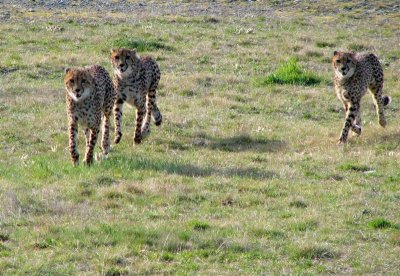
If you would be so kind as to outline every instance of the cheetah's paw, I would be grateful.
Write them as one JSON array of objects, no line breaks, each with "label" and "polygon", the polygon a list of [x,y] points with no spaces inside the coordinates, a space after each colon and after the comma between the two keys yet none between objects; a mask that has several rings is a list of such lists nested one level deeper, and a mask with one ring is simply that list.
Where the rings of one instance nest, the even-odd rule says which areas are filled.
[{"label": "cheetah's paw", "polygon": [[384,127],[388,124],[387,123],[385,118],[380,118],[379,120],[379,124],[383,127]]},{"label": "cheetah's paw", "polygon": [[362,129],[360,126],[356,125],[355,124],[352,128],[352,130],[357,136],[361,135]]},{"label": "cheetah's paw", "polygon": [[105,154],[100,152],[95,154],[95,159],[96,161],[100,161],[104,160],[108,158],[108,154]]}]

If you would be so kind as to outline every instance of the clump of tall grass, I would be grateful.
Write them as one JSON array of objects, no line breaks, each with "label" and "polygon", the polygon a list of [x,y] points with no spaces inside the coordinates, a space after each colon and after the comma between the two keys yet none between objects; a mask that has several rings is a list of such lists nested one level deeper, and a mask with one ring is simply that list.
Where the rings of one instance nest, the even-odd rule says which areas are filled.
[{"label": "clump of tall grass", "polygon": [[319,76],[312,72],[306,71],[301,68],[297,62],[296,58],[291,58],[286,62],[282,63],[276,70],[265,78],[261,83],[262,85],[279,84],[284,84],[301,85],[310,86],[319,84],[323,80]]},{"label": "clump of tall grass", "polygon": [[389,221],[385,219],[381,218],[378,218],[373,220],[368,223],[369,226],[375,229],[382,229],[389,228],[400,229],[400,224],[396,224]]}]

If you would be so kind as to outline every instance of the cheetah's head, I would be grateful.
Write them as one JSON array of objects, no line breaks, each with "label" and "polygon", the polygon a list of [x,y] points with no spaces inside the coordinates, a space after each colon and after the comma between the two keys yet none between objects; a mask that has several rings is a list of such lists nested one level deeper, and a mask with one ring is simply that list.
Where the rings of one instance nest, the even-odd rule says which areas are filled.
[{"label": "cheetah's head", "polygon": [[65,76],[64,80],[66,88],[68,95],[73,101],[77,103],[82,101],[88,97],[91,93],[94,81],[91,75],[86,71],[82,69],[77,69],[65,68]]},{"label": "cheetah's head", "polygon": [[121,77],[129,75],[133,73],[135,74],[138,70],[140,65],[140,61],[135,49],[130,49],[121,48],[117,49],[111,49],[111,60],[114,71],[119,77]]},{"label": "cheetah's head", "polygon": [[354,56],[354,53],[350,52],[341,52],[335,51],[332,60],[332,64],[336,75],[341,79],[347,79],[351,77],[354,73],[355,72],[356,64]]}]

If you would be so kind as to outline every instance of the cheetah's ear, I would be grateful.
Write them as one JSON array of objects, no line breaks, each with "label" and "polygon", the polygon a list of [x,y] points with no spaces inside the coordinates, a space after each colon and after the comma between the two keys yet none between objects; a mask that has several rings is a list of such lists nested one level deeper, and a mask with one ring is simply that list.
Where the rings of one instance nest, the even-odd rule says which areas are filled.
[{"label": "cheetah's ear", "polygon": [[136,55],[137,51],[136,52],[136,48],[134,48],[129,51],[133,54],[131,55]]},{"label": "cheetah's ear", "polygon": [[71,71],[71,68],[67,67],[64,69],[64,73],[66,74]]},{"label": "cheetah's ear", "polygon": [[334,56],[338,54],[338,51],[334,51],[333,55],[334,53]]},{"label": "cheetah's ear", "polygon": [[112,54],[118,50],[115,48],[111,48],[110,50],[110,54]]}]

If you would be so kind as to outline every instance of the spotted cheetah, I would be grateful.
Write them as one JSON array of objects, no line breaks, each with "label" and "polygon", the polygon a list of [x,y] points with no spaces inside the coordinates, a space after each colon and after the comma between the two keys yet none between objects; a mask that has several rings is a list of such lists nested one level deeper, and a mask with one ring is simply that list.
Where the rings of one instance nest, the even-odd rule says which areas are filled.
[{"label": "spotted cheetah", "polygon": [[69,128],[69,147],[71,159],[74,166],[78,165],[79,159],[79,154],[77,148],[78,123],[85,127],[86,147],[85,164],[90,165],[93,161],[93,153],[100,128],[101,121],[103,115],[104,119],[103,124],[102,151],[104,155],[108,154],[110,147],[109,135],[110,125],[110,116],[112,112],[114,97],[114,92],[111,79],[108,73],[103,67],[97,65],[93,65],[82,68],[65,68],[65,77],[67,112]]},{"label": "spotted cheetah", "polygon": [[391,98],[388,96],[383,96],[383,70],[377,57],[373,54],[361,54],[350,52],[341,52],[335,51],[332,59],[332,63],[334,71],[334,84],[337,96],[343,104],[346,115],[346,119],[338,142],[339,144],[346,143],[348,135],[350,129],[358,135],[361,135],[361,126],[360,105],[361,99],[368,89],[372,94],[378,117],[379,123],[382,127],[386,127],[386,120],[384,114],[384,106],[389,105]]},{"label": "spotted cheetah", "polygon": [[[111,49],[111,61],[114,72],[113,81],[114,88],[116,95],[114,106],[114,115],[116,130],[115,143],[119,143],[122,136],[121,126],[122,110],[122,106],[125,101],[137,108],[136,117],[136,126],[134,140],[135,144],[140,144],[144,136],[150,133],[150,126],[151,114],[153,117],[158,127],[162,122],[162,116],[156,103],[156,91],[160,78],[160,71],[156,62],[150,57],[139,57],[136,52],[136,49],[129,49],[121,48],[119,49]],[[146,116],[144,120],[145,113]]]}]

